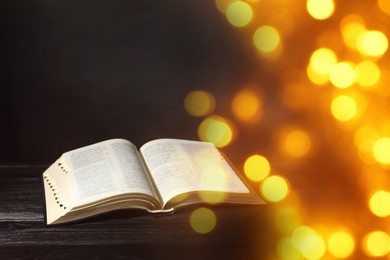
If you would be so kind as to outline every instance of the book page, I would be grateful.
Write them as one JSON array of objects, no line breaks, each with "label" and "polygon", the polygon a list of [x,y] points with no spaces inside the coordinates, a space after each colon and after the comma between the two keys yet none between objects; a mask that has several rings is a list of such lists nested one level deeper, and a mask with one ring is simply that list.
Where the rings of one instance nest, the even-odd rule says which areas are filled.
[{"label": "book page", "polygon": [[157,197],[153,189],[136,148],[133,144],[126,140],[120,139],[113,139],[74,150],[63,154],[61,158],[62,165],[67,172],[68,180],[68,186],[71,190],[70,194],[73,205],[81,205],[89,202],[118,194],[131,192],[136,193],[144,193],[154,197]]},{"label": "book page", "polygon": [[165,204],[169,200],[177,195],[187,192],[200,191],[214,191],[240,193],[248,193],[249,191],[213,144],[203,142],[171,139],[161,139],[146,143],[140,150],[154,181]]}]

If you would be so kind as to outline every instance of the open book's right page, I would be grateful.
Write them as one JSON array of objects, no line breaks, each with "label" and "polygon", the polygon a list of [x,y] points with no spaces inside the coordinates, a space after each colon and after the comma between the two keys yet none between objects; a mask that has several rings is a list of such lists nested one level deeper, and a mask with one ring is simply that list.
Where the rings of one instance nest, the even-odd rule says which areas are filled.
[{"label": "open book's right page", "polygon": [[163,201],[164,205],[175,196],[186,193],[200,191],[206,191],[230,193],[240,193],[245,194],[250,192],[229,164],[213,144],[204,142],[172,139],[159,139],[147,143],[140,148],[141,153]]}]

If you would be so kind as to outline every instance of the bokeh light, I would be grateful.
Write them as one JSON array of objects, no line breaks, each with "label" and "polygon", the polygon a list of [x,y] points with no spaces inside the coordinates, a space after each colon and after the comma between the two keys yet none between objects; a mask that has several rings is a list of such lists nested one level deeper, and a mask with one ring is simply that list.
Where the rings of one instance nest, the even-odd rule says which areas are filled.
[{"label": "bokeh light", "polygon": [[226,15],[228,20],[233,26],[240,27],[246,26],[252,19],[253,13],[251,6],[247,3],[242,1],[233,1],[228,7],[226,11]]},{"label": "bokeh light", "polygon": [[331,104],[331,110],[332,114],[337,120],[342,121],[348,121],[354,118],[357,114],[357,105],[355,101],[352,97],[345,95],[341,95],[334,98]]},{"label": "bokeh light", "polygon": [[187,94],[184,100],[184,106],[186,110],[190,115],[195,116],[205,116],[213,112],[215,107],[215,100],[212,94],[206,91],[202,91],[198,90],[197,91],[193,91]]},{"label": "bokeh light", "polygon": [[380,257],[384,256],[389,253],[389,245],[390,239],[388,234],[382,231],[374,231],[367,234],[366,235],[363,240],[363,249],[366,254],[367,255],[373,257]]},{"label": "bokeh light", "polygon": [[388,137],[383,137],[385,138],[381,138],[375,142],[373,149],[373,154],[375,158],[379,163],[386,164],[390,164],[390,138]]},{"label": "bokeh light", "polygon": [[345,231],[339,231],[334,233],[329,237],[329,238],[327,246],[330,253],[330,254],[336,258],[340,259],[349,257],[353,252],[355,247],[355,242],[353,236],[349,233]]},{"label": "bokeh light", "polygon": [[255,181],[260,181],[267,177],[269,175],[271,168],[269,163],[267,159],[263,156],[255,154],[247,158],[244,164],[244,172],[245,174],[250,180]]},{"label": "bokeh light", "polygon": [[386,217],[390,215],[390,193],[386,191],[382,190],[378,190],[380,191],[377,191],[370,197],[369,202],[369,207],[373,214],[374,214],[379,217]]},{"label": "bokeh light", "polygon": [[357,48],[359,52],[363,55],[374,57],[378,57],[381,56],[387,51],[388,47],[388,40],[385,34],[379,31],[372,30],[374,31],[365,31],[359,34],[358,38],[357,39]]},{"label": "bokeh light", "polygon": [[[244,67],[239,80],[226,87],[226,95],[203,98],[203,112],[195,113],[186,108],[189,115],[205,117],[198,129],[199,139],[214,143],[220,148],[226,147],[243,163],[242,168],[247,178],[266,201],[274,203],[273,225],[281,235],[271,259],[359,259],[384,256],[389,257],[389,236],[387,230],[370,232],[371,226],[388,227],[388,218],[390,214],[390,178],[388,174],[390,167],[390,124],[388,118],[390,90],[390,75],[388,53],[390,10],[390,1],[386,0],[355,2],[352,7],[344,1],[322,0],[305,0],[306,9],[296,2],[281,0],[272,1],[254,0],[216,0],[215,4],[226,20],[226,24],[239,28],[234,30],[248,45],[244,52],[255,51],[253,59],[254,68]],[[290,170],[288,166],[291,161],[305,165],[312,162],[326,163],[328,158],[340,158],[350,166],[348,170],[338,166],[329,170],[329,182],[321,182],[321,178],[317,179],[310,167],[291,168],[291,173],[302,170],[302,175],[291,177],[284,174],[274,175],[275,167],[271,168],[267,158],[278,158],[281,168]],[[331,192],[332,199],[345,193],[345,185],[356,186],[356,194],[340,199],[340,203],[313,203],[311,199],[301,195],[300,190],[294,191],[295,184],[303,180],[319,192]],[[204,202],[219,203],[226,199],[227,194],[214,195],[205,193]],[[344,229],[332,221],[339,218],[341,222],[348,218],[351,225]],[[242,82],[255,82],[256,86],[242,88]],[[216,102],[218,101],[220,116],[213,115]],[[250,151],[258,151],[262,154],[248,154],[248,144]]]},{"label": "bokeh light", "polygon": [[294,157],[299,157],[303,156],[308,153],[311,147],[311,139],[307,133],[301,130],[293,130],[289,132],[285,135],[284,142],[284,148],[287,153]]},{"label": "bokeh light", "polygon": [[353,85],[355,81],[355,69],[350,62],[339,62],[331,68],[329,77],[331,82],[335,87],[343,89],[349,87]]},{"label": "bokeh light", "polygon": [[378,4],[380,8],[385,14],[390,15],[390,1],[386,0],[378,0]]},{"label": "bokeh light", "polygon": [[380,71],[379,67],[374,63],[369,61],[364,61],[356,65],[355,69],[356,73],[356,82],[360,85],[364,87],[370,87],[374,85],[379,81],[381,72]]},{"label": "bokeh light", "polygon": [[289,193],[288,197],[282,202],[286,202],[288,199],[288,203],[285,204],[287,205],[278,205],[278,206],[275,211],[275,225],[279,232],[281,232],[285,234],[289,234],[293,232],[293,230],[302,224],[298,209],[299,209],[298,203],[297,201],[291,202],[291,200],[296,200],[296,195],[292,193]]},{"label": "bokeh light", "polygon": [[311,81],[316,84],[320,85],[325,83],[329,81],[329,74],[334,65],[337,63],[337,57],[333,50],[326,48],[321,48],[316,50],[312,53],[307,71],[308,76]]},{"label": "bokeh light", "polygon": [[333,14],[335,7],[334,1],[332,0],[307,0],[306,6],[309,13],[312,17],[318,20],[324,20],[328,18]]},{"label": "bokeh light", "polygon": [[267,178],[263,181],[260,189],[261,193],[265,199],[271,202],[277,202],[282,200],[288,195],[289,191],[289,185],[285,178],[284,178],[280,176],[274,175]]},{"label": "bokeh light", "polygon": [[302,255],[301,253],[294,245],[291,238],[287,237],[288,238],[281,239],[278,244],[277,251],[277,253],[280,259],[285,260],[300,260],[302,259]]},{"label": "bokeh light", "polygon": [[359,16],[355,15],[346,15],[342,20],[340,24],[340,28],[342,35],[343,40],[347,47],[351,48],[352,49],[356,49],[357,47],[357,40],[360,34],[366,30],[364,23],[364,22]]},{"label": "bokeh light", "polygon": [[213,211],[207,208],[202,207],[193,211],[190,217],[190,224],[193,230],[198,233],[203,234],[209,233],[210,232],[216,227],[217,221],[216,215],[215,215]]},{"label": "bokeh light", "polygon": [[237,93],[234,98],[231,105],[232,112],[235,117],[239,120],[245,122],[254,122],[258,121],[261,117],[262,113],[262,105],[260,97],[257,93],[253,91],[248,89],[244,89]]},{"label": "bokeh light", "polygon": [[258,50],[262,52],[267,53],[275,51],[280,44],[280,36],[278,31],[273,27],[268,25],[264,25],[256,30],[253,36],[253,41]]},{"label": "bokeh light", "polygon": [[213,115],[208,117],[202,121],[198,128],[198,135],[201,140],[204,141],[213,143],[216,147],[223,147],[228,145],[232,141],[233,137],[233,131],[231,126],[228,121],[219,116]]},{"label": "bokeh light", "polygon": [[309,259],[320,259],[324,255],[326,251],[326,247],[325,243],[323,239],[315,230],[308,226],[302,225],[294,230],[291,236],[293,245],[298,249],[303,256]]},{"label": "bokeh light", "polygon": [[369,125],[362,125],[355,133],[355,138],[354,136],[355,145],[356,145],[358,149],[359,155],[363,162],[370,164],[375,163],[376,161],[372,153],[374,144],[379,138],[379,134],[377,130],[373,127]]}]

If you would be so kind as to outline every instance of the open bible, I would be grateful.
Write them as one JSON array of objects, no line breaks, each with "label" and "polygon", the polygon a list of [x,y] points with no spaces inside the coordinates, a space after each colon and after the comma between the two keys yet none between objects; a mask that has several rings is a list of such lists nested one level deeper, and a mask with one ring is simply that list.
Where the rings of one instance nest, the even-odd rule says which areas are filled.
[{"label": "open bible", "polygon": [[129,141],[122,139],[112,139],[67,152],[54,162],[43,174],[43,179],[46,207],[46,221],[48,225],[70,222],[89,217],[113,210],[132,208],[143,209],[151,213],[169,213],[180,207],[200,203],[208,203],[215,204],[220,203],[263,204],[264,202],[251,188],[240,174],[213,144],[204,142],[173,139],[157,139],[144,144],[139,150]]}]

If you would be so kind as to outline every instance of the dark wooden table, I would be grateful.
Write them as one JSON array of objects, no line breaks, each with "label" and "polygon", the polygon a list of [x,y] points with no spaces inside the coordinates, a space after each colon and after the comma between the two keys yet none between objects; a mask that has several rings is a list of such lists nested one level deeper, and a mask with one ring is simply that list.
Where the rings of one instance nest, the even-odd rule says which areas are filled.
[{"label": "dark wooden table", "polygon": [[215,229],[207,234],[198,234],[191,227],[189,220],[192,210],[188,209],[169,216],[155,217],[136,211],[113,212],[77,223],[58,226],[47,226],[44,222],[44,212],[40,176],[47,165],[13,165],[0,167],[0,259],[28,259],[32,258],[47,259],[53,258],[60,259],[94,259],[99,258],[122,259],[163,259],[168,258],[181,259],[264,259],[274,254],[278,235],[273,226],[271,216],[272,206],[268,205],[259,207],[234,207],[220,206],[212,208],[217,217],[217,224]]}]

